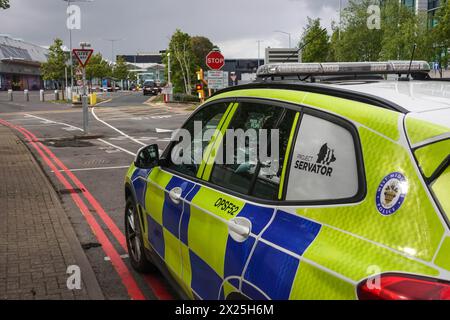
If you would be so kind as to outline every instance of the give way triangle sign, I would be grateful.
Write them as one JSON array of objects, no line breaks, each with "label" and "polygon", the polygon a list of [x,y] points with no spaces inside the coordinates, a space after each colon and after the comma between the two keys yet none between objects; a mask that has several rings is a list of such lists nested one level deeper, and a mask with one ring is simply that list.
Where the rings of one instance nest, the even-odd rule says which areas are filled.
[{"label": "give way triangle sign", "polygon": [[91,49],[73,49],[73,53],[83,68],[86,66],[90,59],[93,53],[93,50]]}]

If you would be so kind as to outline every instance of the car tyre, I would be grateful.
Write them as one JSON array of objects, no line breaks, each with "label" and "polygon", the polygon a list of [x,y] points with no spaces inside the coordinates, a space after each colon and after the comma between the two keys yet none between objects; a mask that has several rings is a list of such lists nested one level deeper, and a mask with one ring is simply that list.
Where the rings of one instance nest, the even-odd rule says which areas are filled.
[{"label": "car tyre", "polygon": [[154,266],[148,259],[146,255],[145,250],[141,228],[140,220],[138,214],[136,205],[133,199],[129,198],[127,201],[125,211],[125,234],[129,256],[130,262],[133,268],[137,271],[143,273],[147,273],[155,270]]}]

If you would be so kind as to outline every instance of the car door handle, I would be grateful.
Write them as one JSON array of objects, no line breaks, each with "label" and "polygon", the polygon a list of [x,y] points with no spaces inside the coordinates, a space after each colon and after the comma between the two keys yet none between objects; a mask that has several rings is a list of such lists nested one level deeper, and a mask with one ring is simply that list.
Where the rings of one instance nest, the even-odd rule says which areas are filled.
[{"label": "car door handle", "polygon": [[242,217],[238,217],[228,221],[228,226],[230,235],[235,241],[239,242],[243,242],[248,239],[251,233],[251,227],[252,227],[251,223],[252,222],[247,219]]},{"label": "car door handle", "polygon": [[169,193],[169,197],[175,204],[179,204],[181,202],[182,190],[180,187],[174,187]]}]

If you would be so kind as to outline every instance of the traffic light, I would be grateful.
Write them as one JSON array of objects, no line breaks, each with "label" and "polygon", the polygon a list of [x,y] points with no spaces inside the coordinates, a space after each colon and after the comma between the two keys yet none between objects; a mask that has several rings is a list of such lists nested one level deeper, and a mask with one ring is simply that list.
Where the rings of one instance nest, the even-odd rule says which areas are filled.
[{"label": "traffic light", "polygon": [[196,72],[197,76],[197,80],[203,82],[204,80],[204,73],[203,69],[200,69],[200,70]]},{"label": "traffic light", "polygon": [[201,100],[205,98],[204,88],[203,83],[199,83],[197,84],[196,85],[196,90],[198,94],[198,95]]}]

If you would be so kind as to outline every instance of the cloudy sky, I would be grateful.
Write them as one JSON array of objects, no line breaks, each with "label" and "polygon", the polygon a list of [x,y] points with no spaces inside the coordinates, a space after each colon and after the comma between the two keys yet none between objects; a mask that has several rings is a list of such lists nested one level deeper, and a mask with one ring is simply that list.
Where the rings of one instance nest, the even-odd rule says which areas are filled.
[{"label": "cloudy sky", "polygon": [[[256,58],[258,54],[257,40],[264,40],[262,46],[283,47],[288,46],[288,36],[274,31],[279,30],[292,33],[292,42],[297,43],[308,16],[321,18],[324,25],[329,27],[332,20],[338,20],[339,0],[159,0],[92,0],[88,3],[75,3],[81,7],[82,19],[81,30],[74,30],[73,35],[74,48],[81,41],[91,42],[94,49],[101,52],[107,58],[111,58],[111,42],[104,39],[123,39],[115,43],[115,54],[133,54],[137,52],[156,52],[166,48],[171,34],[178,28],[192,35],[205,35],[221,48],[227,58]],[[11,8],[7,10],[0,10],[0,34],[5,34],[44,46],[49,45],[55,37],[60,37],[67,45],[69,37],[66,25],[67,13],[66,15],[67,4],[64,0],[10,0]]]}]

